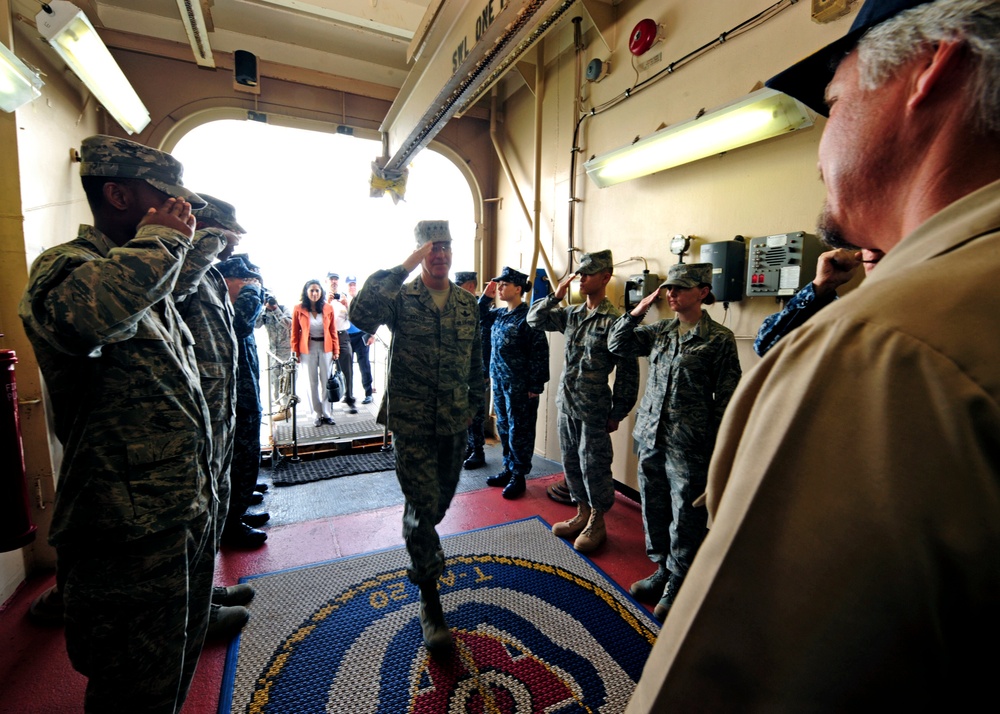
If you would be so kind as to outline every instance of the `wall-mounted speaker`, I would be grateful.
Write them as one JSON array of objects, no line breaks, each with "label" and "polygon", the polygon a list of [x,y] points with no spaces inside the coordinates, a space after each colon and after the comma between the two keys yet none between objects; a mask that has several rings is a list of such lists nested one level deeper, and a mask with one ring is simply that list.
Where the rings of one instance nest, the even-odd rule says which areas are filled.
[{"label": "wall-mounted speaker", "polygon": [[236,50],[234,54],[234,79],[236,84],[255,88],[258,84],[258,61],[256,56],[252,52],[241,50]]}]

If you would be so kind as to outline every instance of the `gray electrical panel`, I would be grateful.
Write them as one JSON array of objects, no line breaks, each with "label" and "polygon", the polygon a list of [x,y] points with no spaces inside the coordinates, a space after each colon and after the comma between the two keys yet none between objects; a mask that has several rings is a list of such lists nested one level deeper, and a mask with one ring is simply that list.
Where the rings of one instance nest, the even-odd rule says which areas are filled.
[{"label": "gray electrical panel", "polygon": [[727,302],[742,301],[744,292],[744,274],[746,262],[746,243],[742,240],[738,239],[705,244],[700,247],[700,262],[712,264],[712,292],[719,302]]},{"label": "gray electrical panel", "polygon": [[790,296],[815,277],[817,259],[822,250],[821,244],[815,236],[801,232],[790,233],[751,238],[747,271],[746,292],[748,297],[767,296]]}]

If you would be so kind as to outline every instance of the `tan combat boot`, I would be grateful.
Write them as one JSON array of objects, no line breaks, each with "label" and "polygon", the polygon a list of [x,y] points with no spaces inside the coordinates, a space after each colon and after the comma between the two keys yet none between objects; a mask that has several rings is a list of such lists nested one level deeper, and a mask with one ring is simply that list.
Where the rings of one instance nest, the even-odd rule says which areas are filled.
[{"label": "tan combat boot", "polygon": [[583,502],[577,504],[577,513],[572,519],[554,524],[552,527],[552,531],[556,536],[566,538],[576,537],[587,525],[591,517],[591,507]]},{"label": "tan combat boot", "polygon": [[584,553],[588,553],[597,549],[606,539],[606,531],[603,512],[595,509],[591,512],[590,517],[585,527],[580,535],[576,539],[574,543],[574,548],[578,551]]}]

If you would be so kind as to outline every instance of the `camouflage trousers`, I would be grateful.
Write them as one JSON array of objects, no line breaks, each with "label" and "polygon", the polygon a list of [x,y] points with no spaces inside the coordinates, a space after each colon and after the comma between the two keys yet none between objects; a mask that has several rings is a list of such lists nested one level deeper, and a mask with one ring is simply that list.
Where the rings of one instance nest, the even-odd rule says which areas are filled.
[{"label": "camouflage trousers", "polygon": [[411,560],[408,576],[412,583],[421,584],[435,581],[443,572],[445,559],[435,527],[443,519],[457,487],[464,459],[465,431],[454,435],[438,436],[425,434],[408,436],[394,433],[396,472],[405,500],[402,534]]},{"label": "camouflage trousers", "polygon": [[580,503],[585,503],[602,512],[608,511],[615,503],[615,491],[611,468],[613,457],[611,438],[605,427],[595,427],[560,411],[558,418],[558,432],[566,481],[574,500]]},{"label": "camouflage trousers", "polygon": [[174,525],[164,530],[134,541],[73,544],[58,547],[58,586],[63,595],[66,646],[73,667],[88,678],[85,699],[86,712],[141,712],[154,714],[179,712],[188,692],[207,629],[215,552],[211,514],[207,513],[193,521]]},{"label": "camouflage trousers", "polygon": [[225,524],[229,508],[231,488],[230,471],[234,447],[234,424],[233,420],[212,422],[213,449],[211,466],[218,502],[216,513],[213,523],[215,531],[215,546],[217,551],[221,541],[222,530]]},{"label": "camouflage trousers", "polygon": [[237,407],[232,462],[230,470],[230,480],[231,488],[227,521],[230,527],[236,527],[249,506],[259,474],[260,466],[260,436],[261,412],[244,409]]},{"label": "camouflage trousers", "polygon": [[685,576],[700,546],[707,534],[707,509],[703,506],[694,508],[693,501],[704,493],[707,482],[708,460],[690,459],[684,452],[670,449],[659,437],[655,444],[640,444],[638,452],[638,474],[647,554],[654,563],[665,564],[670,571],[681,577]]},{"label": "camouflage trousers", "polygon": [[494,382],[494,407],[497,429],[503,450],[503,460],[504,470],[513,474],[526,475],[531,472],[539,398],[529,398],[526,390],[498,380]]},{"label": "camouflage trousers", "polygon": [[490,383],[488,379],[484,382],[484,400],[482,405],[477,411],[470,426],[467,431],[467,449],[473,451],[482,451],[485,445],[485,426],[486,412],[489,395],[489,387]]}]

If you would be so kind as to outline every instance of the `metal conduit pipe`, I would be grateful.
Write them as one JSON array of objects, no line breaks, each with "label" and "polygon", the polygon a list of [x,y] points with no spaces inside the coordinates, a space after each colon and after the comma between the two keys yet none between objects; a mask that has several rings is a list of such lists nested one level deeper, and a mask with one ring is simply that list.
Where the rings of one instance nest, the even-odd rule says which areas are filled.
[{"label": "metal conduit pipe", "polygon": [[534,280],[541,245],[540,238],[541,208],[541,184],[543,111],[544,91],[544,39],[538,43],[536,51],[535,107],[533,187],[534,194],[533,235],[534,248],[529,275],[529,279]]},{"label": "metal conduit pipe", "polygon": [[[491,95],[490,130],[491,140],[502,169],[515,194],[529,227],[534,232],[534,221],[516,181],[511,168],[499,141],[496,119],[497,113],[497,90],[494,86]],[[549,275],[556,276],[555,271],[551,264],[546,252],[536,239],[536,247]],[[533,265],[532,272],[529,277],[534,278],[535,259],[533,257]]]}]

